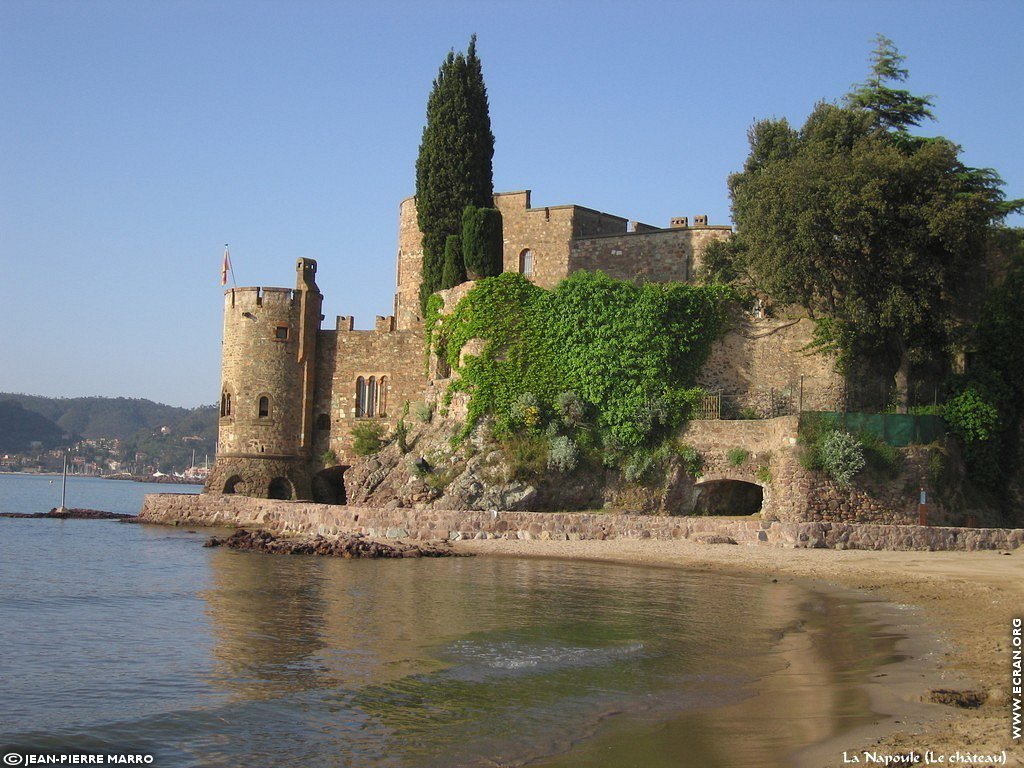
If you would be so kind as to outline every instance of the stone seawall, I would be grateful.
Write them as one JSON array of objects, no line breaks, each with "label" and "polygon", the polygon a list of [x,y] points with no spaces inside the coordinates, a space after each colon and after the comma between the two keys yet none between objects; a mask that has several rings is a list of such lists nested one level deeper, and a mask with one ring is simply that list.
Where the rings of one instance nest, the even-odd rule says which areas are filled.
[{"label": "stone seawall", "polygon": [[787,523],[763,521],[749,518],[677,517],[616,514],[457,511],[371,508],[269,500],[232,495],[147,494],[139,517],[146,522],[183,525],[263,528],[277,534],[315,534],[362,533],[374,537],[426,540],[451,540],[501,538],[570,540],[627,538],[664,540],[692,538],[704,533],[729,536],[738,543],[787,547],[886,550],[964,550],[1013,549],[1024,544],[1024,529],[962,528],[820,522]]}]

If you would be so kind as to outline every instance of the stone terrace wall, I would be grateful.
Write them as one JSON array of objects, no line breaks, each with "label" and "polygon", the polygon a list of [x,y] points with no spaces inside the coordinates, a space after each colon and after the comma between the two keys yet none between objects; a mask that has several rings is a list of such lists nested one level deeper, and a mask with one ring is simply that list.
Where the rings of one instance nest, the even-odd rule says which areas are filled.
[{"label": "stone terrace wall", "polygon": [[612,514],[451,511],[365,508],[276,501],[236,496],[178,494],[153,494],[146,496],[140,518],[147,522],[184,525],[263,528],[279,534],[317,534],[360,533],[378,537],[429,540],[486,539],[490,538],[572,540],[621,538],[670,540],[690,538],[707,533],[729,536],[739,543],[801,548],[928,550],[1012,549],[1024,544],[1024,529],[977,529],[906,526],[864,525],[844,523],[778,523],[752,519],[698,518]]},{"label": "stone terrace wall", "polygon": [[800,406],[800,379],[803,374],[803,410],[841,411],[845,400],[845,382],[835,370],[834,361],[828,356],[807,351],[813,336],[814,323],[808,318],[789,319],[759,318],[747,316],[716,343],[707,362],[700,372],[697,384],[712,392],[744,393],[738,402],[723,403],[723,407],[751,407],[762,416],[768,416],[766,399],[774,389],[777,397],[789,397],[794,411]]}]

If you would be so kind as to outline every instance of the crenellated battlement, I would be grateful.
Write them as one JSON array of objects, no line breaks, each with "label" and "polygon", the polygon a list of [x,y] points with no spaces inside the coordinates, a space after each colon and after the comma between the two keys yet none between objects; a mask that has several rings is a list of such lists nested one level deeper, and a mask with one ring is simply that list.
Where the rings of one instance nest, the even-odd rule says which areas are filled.
[{"label": "crenellated battlement", "polygon": [[294,305],[297,293],[294,289],[274,287],[242,287],[225,290],[225,308],[237,308],[246,309],[266,307],[290,307]]}]

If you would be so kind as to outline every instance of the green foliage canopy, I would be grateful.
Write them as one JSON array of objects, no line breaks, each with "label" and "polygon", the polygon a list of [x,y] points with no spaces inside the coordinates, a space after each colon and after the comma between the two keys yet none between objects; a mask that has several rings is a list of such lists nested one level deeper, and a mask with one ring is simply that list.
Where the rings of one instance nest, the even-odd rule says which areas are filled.
[{"label": "green foliage canopy", "polygon": [[451,51],[441,66],[427,103],[427,117],[416,163],[416,199],[419,228],[423,234],[423,258],[421,296],[421,305],[425,309],[427,298],[442,286],[446,237],[461,233],[463,211],[467,205],[486,206],[491,204],[493,196],[492,162],[494,147],[488,108],[488,101],[474,35],[465,54]]},{"label": "green foliage canopy", "polygon": [[[728,303],[736,294],[723,286],[698,286],[674,283],[637,285],[613,279],[601,273],[576,272],[552,290],[541,289],[517,273],[506,273],[480,281],[448,316],[430,331],[436,349],[443,350],[450,365],[461,377],[452,386],[471,393],[467,431],[485,414],[494,415],[497,433],[507,432],[512,411],[527,393],[537,398],[538,407],[547,412],[567,408],[559,396],[571,390],[583,404],[573,404],[574,411],[593,410],[601,438],[624,448],[636,447],[667,434],[685,419],[699,390],[693,389],[696,375],[725,324]],[[459,360],[464,347],[472,339],[484,340],[481,352]]]},{"label": "green foliage canopy", "polygon": [[863,355],[889,362],[893,371],[907,371],[911,361],[943,354],[954,332],[953,324],[981,294],[970,278],[978,273],[991,225],[1018,203],[1005,203],[1000,189],[1002,182],[992,170],[968,168],[959,158],[960,147],[947,139],[911,137],[905,130],[930,116],[929,100],[889,86],[907,77],[893,43],[881,37],[870,79],[847,96],[844,107],[820,102],[798,131],[784,119],[759,121],[749,130],[750,152],[742,170],[728,179],[737,234],[728,244],[711,249],[706,264],[710,276],[743,283],[783,303],[799,303],[817,317],[830,318],[819,326],[819,341],[839,352],[846,363]]}]

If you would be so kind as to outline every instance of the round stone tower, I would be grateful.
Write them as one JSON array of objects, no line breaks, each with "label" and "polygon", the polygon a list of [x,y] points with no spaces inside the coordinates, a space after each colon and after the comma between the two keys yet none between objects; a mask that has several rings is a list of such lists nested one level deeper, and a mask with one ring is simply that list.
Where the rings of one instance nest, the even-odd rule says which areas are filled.
[{"label": "round stone tower", "polygon": [[290,499],[310,499],[309,459],[312,442],[312,413],[317,334],[320,326],[322,297],[315,283],[316,262],[310,259],[298,259],[296,289],[248,287],[225,291],[219,431],[216,464],[206,483],[205,493],[234,493],[263,498]]}]

